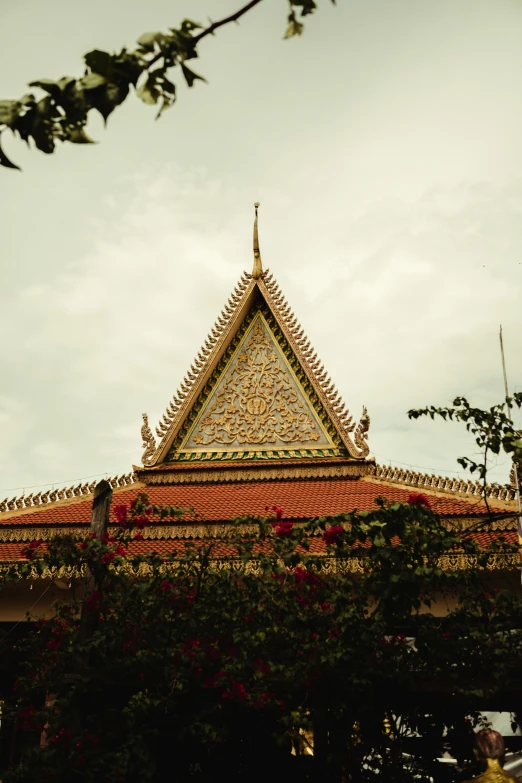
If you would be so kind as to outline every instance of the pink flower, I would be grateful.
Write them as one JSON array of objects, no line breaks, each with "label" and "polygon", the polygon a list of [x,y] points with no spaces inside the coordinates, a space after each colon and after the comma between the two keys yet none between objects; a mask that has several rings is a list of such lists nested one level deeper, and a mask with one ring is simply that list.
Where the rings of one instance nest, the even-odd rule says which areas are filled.
[{"label": "pink flower", "polygon": [[335,545],[344,531],[343,527],[340,525],[335,525],[329,527],[323,534],[323,539],[327,545]]},{"label": "pink flower", "polygon": [[430,509],[431,505],[425,494],[419,493],[410,493],[407,500],[408,504],[420,506],[421,505]]}]

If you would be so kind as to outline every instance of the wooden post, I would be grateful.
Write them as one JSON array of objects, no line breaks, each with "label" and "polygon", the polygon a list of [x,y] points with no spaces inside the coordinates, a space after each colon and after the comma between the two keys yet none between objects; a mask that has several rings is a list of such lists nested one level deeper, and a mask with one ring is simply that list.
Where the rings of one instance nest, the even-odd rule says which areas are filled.
[{"label": "wooden post", "polygon": [[105,479],[96,484],[92,508],[90,527],[91,531],[95,533],[98,540],[101,540],[107,531],[109,519],[109,514],[112,497],[112,487]]},{"label": "wooden post", "polygon": [[[92,507],[90,528],[91,532],[96,534],[96,539],[101,540],[106,533],[108,528],[110,508],[112,497],[112,487],[107,481],[103,480],[96,485]],[[84,644],[93,634],[99,622],[95,612],[86,612],[84,603],[82,607],[80,622],[80,639]],[[90,663],[88,653],[84,653],[77,661],[76,671],[64,675],[64,682],[73,683],[88,671]],[[73,732],[80,732],[83,725],[84,712],[81,705],[78,705],[75,710],[71,719],[71,728]],[[85,596],[89,595],[99,586],[91,572],[88,570],[85,581]]]}]

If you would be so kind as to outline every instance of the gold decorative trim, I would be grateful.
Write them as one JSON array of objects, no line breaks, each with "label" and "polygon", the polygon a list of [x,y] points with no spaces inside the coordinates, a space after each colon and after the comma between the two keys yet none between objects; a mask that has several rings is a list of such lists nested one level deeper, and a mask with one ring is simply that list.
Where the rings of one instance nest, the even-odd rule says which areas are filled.
[{"label": "gold decorative trim", "polygon": [[256,283],[248,273],[244,273],[210,332],[204,344],[172,399],[156,429],[157,434],[160,440],[154,453],[150,454],[146,449],[143,456],[143,464],[147,466],[155,464],[169,443],[172,431],[182,423],[198,393],[208,371],[208,366],[219,352],[230,333],[237,315],[254,289]]},{"label": "gold decorative trim", "polygon": [[339,433],[351,457],[362,460],[369,455],[369,449],[366,440],[370,420],[365,407],[357,429],[359,433],[359,446],[355,441],[352,434],[355,428],[355,423],[334,385],[282,293],[275,279],[267,270],[258,284],[261,292],[279,324],[282,331],[316,391],[318,396]]},{"label": "gold decorative trim", "polygon": [[237,468],[233,467],[220,469],[170,470],[159,472],[138,471],[139,478],[145,485],[164,484],[224,483],[237,482],[272,481],[312,478],[357,478],[368,474],[371,469],[371,463],[349,463],[344,464],[302,465],[293,464],[288,466],[275,465],[271,466],[269,462],[264,463],[262,468],[246,466]]},{"label": "gold decorative trim", "polygon": [[[144,540],[166,540],[211,538],[224,537],[233,527],[226,523],[215,523],[209,524],[193,523],[182,525],[164,525],[158,526],[152,525],[140,531]],[[46,542],[56,537],[65,536],[82,539],[86,537],[90,528],[88,524],[82,527],[56,528],[38,528],[32,527],[0,529],[0,543],[20,543],[38,540]],[[238,530],[242,533],[249,534],[256,532],[258,526],[247,524],[236,525],[233,530]],[[110,525],[108,531],[110,535],[114,535],[119,528]]]},{"label": "gold decorative trim", "polygon": [[[377,478],[392,483],[405,484],[409,486],[441,491],[447,493],[479,498],[483,497],[483,486],[481,482],[441,476],[433,474],[426,474],[389,466],[376,465],[370,472]],[[510,502],[516,499],[516,489],[508,485],[500,485],[495,483],[486,486],[486,497],[496,500]]]},{"label": "gold decorative trim", "polygon": [[[191,523],[181,524],[176,523],[169,525],[152,525],[141,531],[144,540],[166,540],[224,538],[232,530],[245,534],[255,533],[258,528],[256,524],[242,523],[234,526],[227,522],[214,522],[204,523],[200,520]],[[69,536],[75,538],[84,538],[90,529],[88,523],[82,526],[58,527],[13,527],[0,529],[0,543],[20,543],[37,540],[45,542],[57,536]],[[443,517],[442,521],[447,530],[464,533],[469,529],[476,533],[507,532],[517,530],[517,519],[515,515],[510,517],[496,519],[490,522],[483,521],[477,530],[477,517],[461,518]],[[108,528],[109,534],[114,535],[119,528],[112,525]],[[304,524],[304,517],[302,522],[296,521],[297,525]]]},{"label": "gold decorative trim", "polygon": [[[93,495],[98,480],[93,482],[80,484],[76,486],[49,490],[35,494],[23,495],[9,499],[7,498],[0,502],[0,513],[10,512],[19,510],[45,506],[60,501],[82,497],[86,499]],[[132,485],[138,480],[135,472],[125,474],[113,476],[106,479],[113,489],[121,488]]]},{"label": "gold decorative trim", "polygon": [[142,457],[144,464],[153,457],[156,449],[156,442],[153,434],[150,428],[147,413],[142,414],[143,423],[141,430],[141,435],[143,443],[142,446],[145,450]]},{"label": "gold decorative trim", "polygon": [[[437,562],[438,567],[447,572],[466,570],[497,571],[506,571],[519,570],[520,558],[518,554],[496,554],[490,556],[486,565],[479,565],[479,557],[457,553],[441,556]],[[368,565],[364,558],[351,558],[339,559],[317,555],[316,560],[316,570],[325,574],[348,573],[364,573]],[[70,580],[83,577],[87,574],[84,568],[60,567],[62,568],[46,569],[40,575],[34,567],[26,580],[49,579],[55,580],[59,579]],[[210,561],[216,570],[232,570],[256,575],[261,573],[261,567],[257,561],[253,560],[246,563],[237,558],[217,558]],[[119,568],[138,577],[152,574],[152,569],[147,563],[141,563],[135,568],[130,562]],[[0,574],[20,562],[19,560],[0,563]],[[169,569],[166,563],[162,568],[166,574]]]}]

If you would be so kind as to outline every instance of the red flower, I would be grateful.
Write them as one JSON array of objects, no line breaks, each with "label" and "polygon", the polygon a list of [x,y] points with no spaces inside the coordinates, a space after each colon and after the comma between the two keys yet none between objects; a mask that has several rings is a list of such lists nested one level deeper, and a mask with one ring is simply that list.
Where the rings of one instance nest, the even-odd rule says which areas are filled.
[{"label": "red flower", "polygon": [[139,532],[138,532],[134,534],[133,539],[133,540],[137,541],[141,541],[144,540],[143,535]]},{"label": "red flower", "polygon": [[412,505],[421,506],[421,505],[430,508],[431,506],[430,502],[425,494],[419,493],[410,493],[407,500],[408,504]]},{"label": "red flower", "polygon": [[245,689],[243,685],[237,682],[233,681],[229,689],[225,689],[222,693],[222,700],[236,700],[240,701],[245,699],[247,695]]},{"label": "red flower", "polygon": [[443,634],[444,639],[446,639],[447,640],[450,636],[451,635],[449,631],[445,631]]},{"label": "red flower", "polygon": [[267,506],[265,506],[265,511],[267,511],[271,510],[275,512],[276,512],[276,518],[277,522],[281,522],[283,511],[281,507],[274,505],[271,507]]},{"label": "red flower", "polygon": [[111,551],[103,555],[101,559],[104,564],[108,564],[110,562],[115,559],[116,555],[115,551]]},{"label": "red flower", "polygon": [[317,575],[312,572],[308,571],[300,566],[296,566],[294,570],[294,576],[295,584],[299,585],[303,583],[306,583],[312,586],[319,585],[321,584],[321,579]]},{"label": "red flower", "polygon": [[125,523],[127,519],[127,505],[121,504],[114,507],[114,514],[116,518],[120,524]]},{"label": "red flower", "polygon": [[329,527],[323,534],[323,539],[327,545],[335,545],[340,537],[344,531],[343,527],[340,525],[335,525]]},{"label": "red flower", "polygon": [[22,549],[22,556],[23,556],[30,560],[34,559],[37,550],[41,545],[41,541],[37,540],[33,541]]},{"label": "red flower", "polygon": [[294,524],[291,522],[281,522],[275,525],[274,531],[276,536],[283,537],[287,537],[291,536]]},{"label": "red flower", "polygon": [[142,514],[135,517],[134,520],[135,525],[137,526],[139,530],[143,530],[145,526],[149,523],[149,519],[146,515]]},{"label": "red flower", "polygon": [[94,611],[98,610],[101,597],[101,594],[99,590],[94,590],[88,597],[85,601],[84,607],[87,612]]},{"label": "red flower", "polygon": [[72,733],[67,729],[63,728],[50,740],[55,744],[64,741],[72,739]]},{"label": "red flower", "polygon": [[121,556],[122,557],[126,557],[126,551],[123,545],[121,544],[119,545],[118,545],[115,551],[117,555]]}]

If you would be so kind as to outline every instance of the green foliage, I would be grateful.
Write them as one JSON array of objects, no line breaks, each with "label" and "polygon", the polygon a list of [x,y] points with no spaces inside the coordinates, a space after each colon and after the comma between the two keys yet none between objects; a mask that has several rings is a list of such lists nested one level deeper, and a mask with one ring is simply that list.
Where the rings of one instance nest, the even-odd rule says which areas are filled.
[{"label": "green foliage", "polygon": [[[360,780],[427,780],[447,730],[471,733],[463,718],[489,697],[506,698],[506,682],[515,701],[522,690],[522,600],[513,590],[488,591],[488,568],[499,554],[512,554],[519,549],[501,541],[482,551],[470,537],[448,529],[422,495],[412,494],[408,503],[377,502],[374,510],[320,518],[301,525],[283,521],[282,510],[274,506],[275,518],[242,518],[214,538],[180,541],[176,554],[131,555],[133,542],[154,519],[176,520],[182,511],[150,506],[145,494],[132,506],[115,508],[121,527],[115,536],[102,539],[53,538],[44,551],[35,544],[26,548],[27,562],[13,567],[7,579],[17,580],[59,569],[74,570],[75,599],[58,607],[19,648],[20,672],[6,715],[18,725],[19,762],[4,781],[162,781],[176,764],[176,780],[190,779],[191,763],[202,763],[209,779],[262,780],[276,767],[287,778],[324,780],[318,748],[312,769],[302,766],[307,757],[289,755],[290,747],[301,748],[307,731],[327,738],[325,762],[331,772],[356,770]],[[416,732],[423,732],[423,756],[405,761],[404,749]],[[474,557],[475,569],[453,570],[442,565],[456,554]],[[443,617],[433,610],[435,600],[444,597],[451,607]],[[429,698],[437,693],[459,705],[456,710]],[[318,541],[326,548],[325,556],[315,556]],[[48,740],[43,748],[39,741],[43,726]]]},{"label": "green foliage", "polygon": [[514,427],[511,412],[515,407],[522,408],[522,393],[518,392],[511,397],[506,397],[505,402],[485,410],[471,406],[465,397],[456,397],[452,407],[440,407],[430,406],[420,409],[413,409],[408,412],[408,417],[415,419],[428,415],[432,420],[439,416],[445,421],[454,421],[464,423],[467,429],[473,436],[478,447],[482,454],[482,461],[477,461],[468,457],[460,457],[457,461],[464,469],[477,474],[484,484],[484,496],[487,506],[486,485],[489,454],[498,455],[502,452],[510,456],[516,465],[522,465],[522,432]]},{"label": "green foliage", "polygon": [[[47,154],[53,154],[58,142],[92,143],[85,131],[90,112],[98,111],[106,122],[113,111],[123,103],[132,89],[146,105],[159,105],[156,119],[176,101],[176,87],[170,74],[178,66],[189,88],[197,81],[206,81],[188,66],[187,62],[197,57],[197,45],[205,37],[224,25],[236,21],[262,0],[252,0],[234,14],[203,29],[201,25],[189,19],[183,20],[179,28],[170,28],[168,33],[152,32],[141,35],[134,50],[123,49],[116,54],[95,50],[84,55],[85,71],[81,78],[65,77],[57,81],[41,79],[32,82],[28,85],[46,94],[40,98],[31,93],[18,100],[0,100],[0,143],[2,133],[8,129],[17,137]],[[317,6],[314,0],[289,0],[290,6],[289,25],[284,38],[303,33],[303,24],[297,19],[297,12],[303,17],[313,12]],[[3,151],[0,144],[0,166],[17,169],[17,165],[10,161]]]}]

